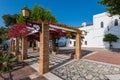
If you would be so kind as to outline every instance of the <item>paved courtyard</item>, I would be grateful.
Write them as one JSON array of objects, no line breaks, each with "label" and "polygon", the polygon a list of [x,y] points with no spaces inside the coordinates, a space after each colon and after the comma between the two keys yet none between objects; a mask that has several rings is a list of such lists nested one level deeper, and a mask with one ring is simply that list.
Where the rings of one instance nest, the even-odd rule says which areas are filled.
[{"label": "paved courtyard", "polygon": [[[58,55],[54,56],[50,54],[49,57],[50,61],[49,59],[49,66],[50,70],[58,67],[72,60],[70,57],[62,55]],[[36,53],[37,52],[33,53],[34,52],[28,54],[29,59],[28,59],[24,61],[36,70],[39,71],[39,57],[38,52]]]},{"label": "paved courtyard", "polygon": [[[61,55],[60,56],[59,54],[55,56],[51,55],[50,56],[50,72],[55,75],[62,79],[63,80],[110,80],[108,79],[114,80],[116,77],[114,76],[117,76],[118,79],[115,80],[119,80],[120,78],[120,67],[119,65],[115,65],[101,62],[99,60],[99,62],[94,60],[86,59],[86,57],[84,57],[80,60],[69,59],[71,58],[69,56]],[[31,58],[25,61],[32,66],[35,70],[39,71],[39,65],[38,61],[39,57],[38,58],[38,53],[31,53],[33,54],[29,54],[29,58]],[[92,55],[86,56],[88,57],[94,55],[93,53]]]},{"label": "paved courtyard", "polygon": [[51,70],[51,72],[63,79],[66,80],[108,80],[107,75],[113,75],[120,74],[120,67],[115,67],[117,66],[107,64],[94,61],[82,59],[83,60],[77,60],[65,65],[60,67],[53,70]]},{"label": "paved courtyard", "polygon": [[106,52],[95,52],[95,53],[86,57],[83,58],[96,61],[103,62],[113,64],[120,65],[120,53]]},{"label": "paved courtyard", "polygon": [[[13,69],[11,73],[13,80],[47,80],[44,76],[39,74],[39,72],[38,72],[31,67],[25,63],[23,62],[21,62],[19,63],[13,67]],[[7,77],[10,75],[7,74],[5,74],[3,75],[5,79],[3,79],[0,75],[0,80],[11,80]]]},{"label": "paved courtyard", "polygon": [[[40,75],[39,72],[39,55],[37,51],[35,52],[31,52],[33,51],[28,52],[28,59],[24,61],[29,65],[27,65],[24,67],[20,68],[20,69],[13,72],[12,73],[14,77],[14,80],[20,79],[22,78],[26,78],[27,80],[28,76],[30,80],[46,80],[46,78],[49,80],[120,80],[120,54],[118,53],[113,53],[109,51],[103,50],[98,50],[98,52],[95,48],[95,50],[91,49],[82,49],[82,59],[80,60],[71,59],[69,55],[70,54],[74,54],[74,48],[60,48],[59,50],[59,54],[58,54],[54,56],[51,54],[50,53],[49,60],[50,58],[49,62],[50,66],[49,64],[50,71],[48,75],[48,72],[46,77],[46,74],[44,75]],[[24,72],[24,73],[26,75],[20,74]]]}]

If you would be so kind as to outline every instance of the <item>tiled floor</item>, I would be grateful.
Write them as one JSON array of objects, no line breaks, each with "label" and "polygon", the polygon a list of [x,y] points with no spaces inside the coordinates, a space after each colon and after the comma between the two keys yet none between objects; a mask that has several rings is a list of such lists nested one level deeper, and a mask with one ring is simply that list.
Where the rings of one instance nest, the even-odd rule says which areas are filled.
[{"label": "tiled floor", "polygon": [[84,58],[87,59],[96,61],[103,62],[113,64],[120,65],[120,53],[116,53],[106,52],[96,52],[96,53],[86,57]]}]

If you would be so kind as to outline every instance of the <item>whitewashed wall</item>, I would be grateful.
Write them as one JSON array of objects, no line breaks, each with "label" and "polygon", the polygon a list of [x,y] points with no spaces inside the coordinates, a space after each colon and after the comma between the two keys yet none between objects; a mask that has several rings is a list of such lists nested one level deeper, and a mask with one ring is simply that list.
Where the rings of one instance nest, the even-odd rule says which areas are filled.
[{"label": "whitewashed wall", "polygon": [[[120,20],[118,15],[111,17],[109,17],[109,14],[105,12],[104,13],[98,14],[93,16],[93,25],[91,25],[89,26],[78,28],[87,32],[87,33],[86,37],[85,35],[83,40],[82,43],[83,41],[82,46],[85,47],[90,47],[103,48],[107,47],[108,49],[109,45],[107,42],[103,42],[103,38],[105,34],[111,33],[119,37],[119,38],[118,42],[114,43],[113,42],[113,47],[116,48],[120,48]],[[114,20],[117,19],[119,20],[118,26],[114,26]],[[105,27],[101,28],[101,22],[105,23],[104,24],[104,26]],[[87,41],[87,45],[84,44],[85,41]],[[108,32],[108,27],[107,29],[108,25],[110,30]]]},{"label": "whitewashed wall", "polygon": [[66,43],[66,47],[74,47],[75,45],[75,39],[73,39],[67,38]]}]

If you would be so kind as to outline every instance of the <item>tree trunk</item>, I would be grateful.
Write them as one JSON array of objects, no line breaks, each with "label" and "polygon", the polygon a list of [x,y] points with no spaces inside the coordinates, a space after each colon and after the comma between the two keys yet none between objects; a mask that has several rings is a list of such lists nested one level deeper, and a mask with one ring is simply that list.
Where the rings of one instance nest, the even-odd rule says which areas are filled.
[{"label": "tree trunk", "polygon": [[112,42],[109,42],[109,48],[112,49]]},{"label": "tree trunk", "polygon": [[10,80],[13,80],[12,75],[10,70],[9,72],[9,76]]}]

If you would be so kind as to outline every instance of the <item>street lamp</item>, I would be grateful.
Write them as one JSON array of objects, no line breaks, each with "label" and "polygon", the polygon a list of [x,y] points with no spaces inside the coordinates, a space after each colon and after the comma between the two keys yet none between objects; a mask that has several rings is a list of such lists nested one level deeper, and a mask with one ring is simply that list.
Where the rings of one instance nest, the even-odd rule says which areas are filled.
[{"label": "street lamp", "polygon": [[37,23],[35,23],[28,21],[28,20],[30,16],[30,10],[26,7],[25,6],[22,10],[22,14],[25,19],[26,25],[31,28],[33,28],[38,31],[38,32],[42,30],[42,25]]},{"label": "street lamp", "polygon": [[25,6],[22,10],[22,13],[23,17],[28,18],[29,18],[30,14],[30,10],[26,7]]}]

